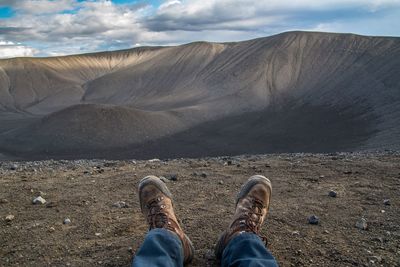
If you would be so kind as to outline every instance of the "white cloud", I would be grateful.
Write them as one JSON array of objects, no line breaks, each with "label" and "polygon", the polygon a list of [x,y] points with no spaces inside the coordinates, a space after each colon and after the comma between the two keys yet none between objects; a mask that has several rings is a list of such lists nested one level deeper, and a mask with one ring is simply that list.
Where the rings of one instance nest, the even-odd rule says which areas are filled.
[{"label": "white cloud", "polygon": [[[333,0],[329,1],[313,0],[191,0],[166,0],[157,8],[143,1],[138,4],[117,5],[108,0],[93,0],[81,2],[74,0],[0,0],[0,5],[12,6],[16,12],[16,16],[0,20],[0,38],[16,43],[31,44],[39,51],[34,55],[57,55],[121,49],[142,45],[169,45],[201,40],[210,41],[235,41],[259,37],[290,30],[321,30],[376,35],[400,35],[400,12],[400,0]],[[30,46],[18,45],[26,48],[29,54]]]},{"label": "white cloud", "polygon": [[48,14],[68,10],[72,10],[77,4],[77,0],[5,0],[3,4],[0,1],[0,5],[5,5],[10,6],[18,12],[34,14]]},{"label": "white cloud", "polygon": [[28,47],[20,44],[16,44],[10,41],[8,41],[0,40],[0,58],[24,57],[30,56],[34,56],[37,52],[37,50],[31,47]]}]

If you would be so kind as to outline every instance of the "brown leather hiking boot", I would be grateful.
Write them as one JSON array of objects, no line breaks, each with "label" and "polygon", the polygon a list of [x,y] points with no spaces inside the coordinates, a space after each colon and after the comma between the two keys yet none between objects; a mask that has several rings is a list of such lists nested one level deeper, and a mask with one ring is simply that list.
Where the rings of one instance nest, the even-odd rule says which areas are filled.
[{"label": "brown leather hiking boot", "polygon": [[192,243],[183,231],[179,224],[173,209],[172,196],[165,183],[155,176],[147,176],[140,181],[139,186],[139,198],[142,212],[147,219],[149,226],[149,230],[156,228],[164,228],[176,234],[181,239],[184,256],[184,265],[192,261],[194,253],[194,248]]},{"label": "brown leather hiking boot", "polygon": [[215,250],[216,259],[220,261],[225,248],[233,238],[242,232],[251,232],[258,235],[266,242],[266,238],[258,234],[268,212],[272,190],[271,182],[265,177],[260,175],[256,175],[249,178],[247,182],[242,187],[236,199],[236,209],[232,221],[229,226],[221,235],[217,243]]}]

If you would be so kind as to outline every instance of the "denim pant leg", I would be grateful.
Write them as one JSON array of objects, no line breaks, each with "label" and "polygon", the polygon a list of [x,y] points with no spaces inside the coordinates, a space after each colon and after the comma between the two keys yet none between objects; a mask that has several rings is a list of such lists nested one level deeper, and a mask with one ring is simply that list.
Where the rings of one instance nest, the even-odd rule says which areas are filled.
[{"label": "denim pant leg", "polygon": [[231,240],[228,244],[224,250],[222,257],[221,264],[222,267],[277,267],[278,265],[275,259],[272,255],[267,249],[264,244],[261,240],[256,234],[245,232],[238,235]]},{"label": "denim pant leg", "polygon": [[148,232],[142,245],[136,254],[134,258],[132,263],[132,267],[177,267],[183,267],[183,251],[182,244],[178,236],[171,232],[165,229],[154,229]]}]

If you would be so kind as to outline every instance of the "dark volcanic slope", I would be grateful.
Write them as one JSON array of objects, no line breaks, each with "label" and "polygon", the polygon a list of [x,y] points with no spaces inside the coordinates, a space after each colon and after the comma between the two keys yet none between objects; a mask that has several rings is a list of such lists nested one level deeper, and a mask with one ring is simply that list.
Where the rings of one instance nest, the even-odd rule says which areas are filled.
[{"label": "dark volcanic slope", "polygon": [[371,149],[400,149],[400,38],[370,37],[344,34],[289,32],[270,37],[235,43],[220,44],[199,42],[175,47],[142,48],[122,51],[53,58],[11,59],[0,61],[0,109],[5,114],[27,114],[11,124],[0,116],[3,133],[0,137],[0,146],[3,151],[41,157],[46,155],[76,157],[84,156],[137,157],[156,155],[171,156],[192,155],[311,151],[318,152]]}]

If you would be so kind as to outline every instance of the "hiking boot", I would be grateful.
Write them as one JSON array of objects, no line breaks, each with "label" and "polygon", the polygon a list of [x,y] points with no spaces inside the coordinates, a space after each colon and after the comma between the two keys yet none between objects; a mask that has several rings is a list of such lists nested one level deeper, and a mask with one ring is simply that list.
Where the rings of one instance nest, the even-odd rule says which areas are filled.
[{"label": "hiking boot", "polygon": [[184,265],[192,261],[194,253],[194,248],[192,243],[183,231],[179,224],[173,209],[172,196],[165,183],[155,176],[147,176],[140,181],[139,186],[139,197],[141,209],[142,212],[147,219],[149,226],[149,231],[156,228],[164,228],[172,232],[178,236],[182,243],[184,258]]},{"label": "hiking boot", "polygon": [[269,207],[272,189],[271,182],[265,177],[260,175],[256,175],[249,178],[247,182],[242,187],[236,199],[236,204],[235,213],[229,226],[221,235],[218,241],[215,249],[215,253],[217,260],[221,260],[224,249],[232,239],[241,233],[246,232],[250,232],[260,236],[266,243],[266,238],[260,235],[260,229],[266,217]]}]

